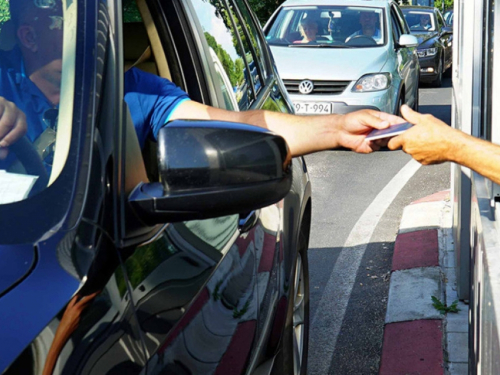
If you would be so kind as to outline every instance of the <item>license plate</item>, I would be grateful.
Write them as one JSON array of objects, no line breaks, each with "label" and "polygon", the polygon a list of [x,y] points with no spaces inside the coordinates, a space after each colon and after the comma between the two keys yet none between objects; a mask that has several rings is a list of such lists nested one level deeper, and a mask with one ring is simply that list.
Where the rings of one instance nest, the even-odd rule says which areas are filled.
[{"label": "license plate", "polygon": [[332,114],[332,103],[326,102],[295,102],[294,105],[296,114]]}]

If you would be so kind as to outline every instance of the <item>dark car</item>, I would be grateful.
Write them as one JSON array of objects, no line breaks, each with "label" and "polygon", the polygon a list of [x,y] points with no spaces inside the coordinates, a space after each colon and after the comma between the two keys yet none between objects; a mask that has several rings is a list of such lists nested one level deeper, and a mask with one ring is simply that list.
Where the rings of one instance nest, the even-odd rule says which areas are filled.
[{"label": "dark car", "polygon": [[[43,114],[50,123],[52,142],[42,150],[52,156],[50,164],[41,162],[38,145],[23,138],[9,150],[20,166],[0,173],[0,372],[5,375],[56,374],[305,374],[308,342],[309,302],[307,251],[311,216],[311,186],[303,158],[292,158],[284,139],[266,130],[251,125],[209,121],[172,121],[158,131],[158,142],[147,139],[142,149],[124,98],[124,70],[132,66],[172,80],[199,103],[236,110],[257,109],[291,112],[292,107],[255,17],[244,0],[217,2],[198,0],[151,0],[125,3],[125,13],[119,0],[65,0],[61,15],[51,17],[47,33],[63,31],[60,104]],[[1,56],[16,52],[13,20],[0,25]],[[4,73],[26,84],[30,82],[13,68]],[[35,1],[36,6],[51,10],[52,1]],[[6,81],[0,80],[0,96],[6,96]]]},{"label": "dark car", "polygon": [[447,25],[441,13],[438,9],[431,7],[403,6],[401,8],[412,33],[418,38],[420,43],[417,50],[420,66],[420,82],[430,83],[434,86],[441,87],[443,74],[452,66],[452,54],[453,28]]},{"label": "dark car", "polygon": [[447,26],[453,26],[454,16],[454,9],[452,8],[445,10],[443,14],[443,17],[445,21]]}]

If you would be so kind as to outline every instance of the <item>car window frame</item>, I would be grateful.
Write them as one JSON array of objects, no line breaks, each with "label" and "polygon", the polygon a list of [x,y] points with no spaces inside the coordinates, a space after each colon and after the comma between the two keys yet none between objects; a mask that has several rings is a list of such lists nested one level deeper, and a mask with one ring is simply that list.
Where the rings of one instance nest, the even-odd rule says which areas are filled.
[{"label": "car window frame", "polygon": [[443,27],[446,27],[447,25],[446,20],[445,22],[444,18],[439,10],[436,10],[435,13],[435,15],[437,19],[437,23],[439,27],[439,32],[441,32]]},{"label": "car window frame", "polygon": [[393,27],[392,28],[392,34],[394,39],[394,43],[396,47],[397,46],[399,42],[401,35],[403,35],[401,28],[397,14],[392,4],[390,8],[391,23]]},{"label": "car window frame", "polygon": [[403,34],[410,34],[410,30],[403,13],[400,7],[395,3],[394,2],[391,6],[395,9],[396,15],[398,17],[399,23],[402,28]]},{"label": "car window frame", "polygon": [[[244,0],[240,0],[250,18],[250,22],[254,25],[257,33],[253,35],[256,40],[257,38],[261,48],[261,58],[257,58],[257,54],[256,47],[252,43],[248,44],[253,55],[258,68],[262,86],[264,86],[266,80],[269,75],[269,71],[264,49],[265,41],[262,41],[260,33],[258,32],[258,28],[260,25],[256,20],[251,9],[248,7],[248,3]],[[247,38],[250,36],[250,30],[248,30],[247,25],[246,18],[241,11],[241,6],[238,5],[237,0],[226,0],[232,3],[235,7],[236,13],[240,19],[240,21],[246,21],[241,23],[244,27],[244,31],[246,32]]]}]

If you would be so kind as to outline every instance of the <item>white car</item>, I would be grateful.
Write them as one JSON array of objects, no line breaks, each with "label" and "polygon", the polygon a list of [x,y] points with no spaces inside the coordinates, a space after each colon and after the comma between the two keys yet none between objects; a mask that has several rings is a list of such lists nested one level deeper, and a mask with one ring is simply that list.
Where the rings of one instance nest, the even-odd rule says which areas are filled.
[{"label": "white car", "polygon": [[405,103],[414,108],[418,108],[419,63],[415,48],[418,44],[417,39],[413,36],[397,3],[391,0],[287,0],[279,7],[264,27],[264,31],[276,62],[279,73],[284,82],[297,114],[314,114],[347,113],[360,109],[368,108],[397,114],[401,105]]}]

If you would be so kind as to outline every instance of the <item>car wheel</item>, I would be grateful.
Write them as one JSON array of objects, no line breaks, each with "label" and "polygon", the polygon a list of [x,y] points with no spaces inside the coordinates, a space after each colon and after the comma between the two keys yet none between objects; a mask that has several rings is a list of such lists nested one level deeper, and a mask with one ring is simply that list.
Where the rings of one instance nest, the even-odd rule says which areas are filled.
[{"label": "car wheel", "polygon": [[437,78],[432,82],[432,86],[435,87],[440,87],[442,86],[443,68],[443,64],[442,59],[440,59],[438,67],[438,71]]},{"label": "car wheel", "polygon": [[301,229],[299,237],[299,249],[296,259],[294,273],[290,287],[290,302],[288,307],[283,344],[283,374],[292,375],[305,375],[307,371],[308,341],[309,335],[309,276],[307,252],[308,244],[307,238]]}]

